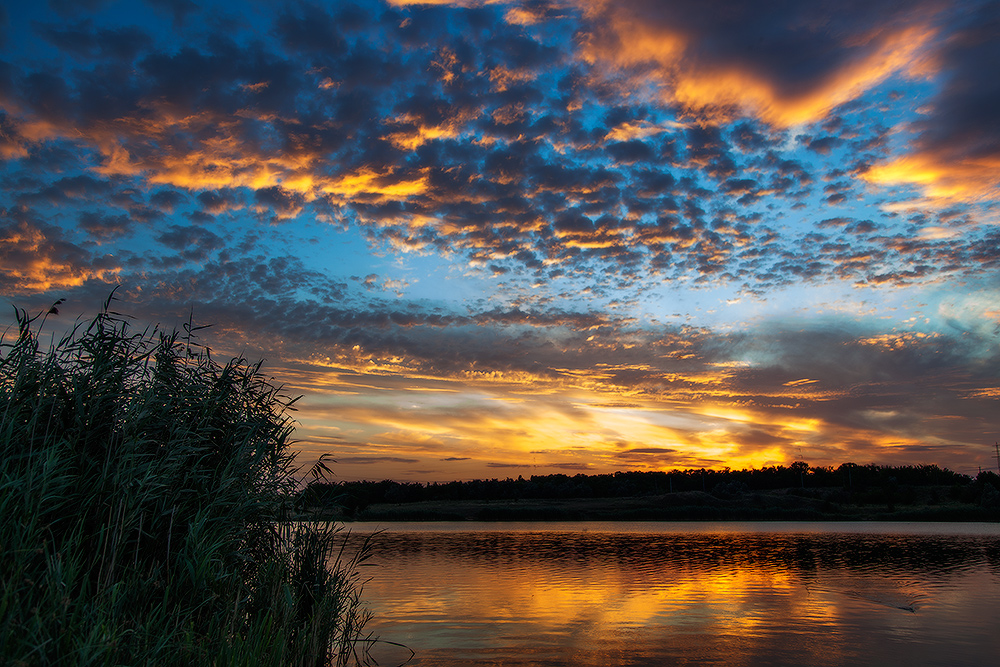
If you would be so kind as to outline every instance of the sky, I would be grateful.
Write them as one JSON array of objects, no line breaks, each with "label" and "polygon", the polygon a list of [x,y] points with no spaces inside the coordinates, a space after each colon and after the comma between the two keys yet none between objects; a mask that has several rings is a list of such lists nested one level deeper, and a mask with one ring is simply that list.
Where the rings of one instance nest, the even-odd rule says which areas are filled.
[{"label": "sky", "polygon": [[44,0],[0,5],[0,290],[5,328],[18,307],[37,313],[64,299],[45,327],[55,330],[94,315],[115,286],[116,310],[169,329],[193,316],[217,358],[244,354],[298,396],[295,439],[303,465],[329,453],[336,479],[428,481],[683,468],[748,468],[791,463],[935,464],[970,474],[998,465],[1000,370],[1000,2],[949,1],[628,0],[265,2]]}]

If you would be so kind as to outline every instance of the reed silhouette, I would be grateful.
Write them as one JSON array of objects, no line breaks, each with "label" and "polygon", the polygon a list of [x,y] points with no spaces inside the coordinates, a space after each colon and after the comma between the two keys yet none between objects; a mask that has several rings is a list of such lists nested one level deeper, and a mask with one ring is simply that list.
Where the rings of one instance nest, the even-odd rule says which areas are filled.
[{"label": "reed silhouette", "polygon": [[294,457],[289,448],[293,401],[261,374],[261,364],[238,358],[220,365],[195,339],[199,328],[187,323],[183,332],[131,331],[128,319],[110,310],[113,293],[102,312],[45,350],[38,341],[45,318],[17,311],[17,332],[0,340],[0,578],[0,653],[8,665],[325,665],[364,660],[366,613],[361,605],[357,566],[366,556],[365,544],[345,557],[343,534],[334,526],[288,521],[297,489]]}]

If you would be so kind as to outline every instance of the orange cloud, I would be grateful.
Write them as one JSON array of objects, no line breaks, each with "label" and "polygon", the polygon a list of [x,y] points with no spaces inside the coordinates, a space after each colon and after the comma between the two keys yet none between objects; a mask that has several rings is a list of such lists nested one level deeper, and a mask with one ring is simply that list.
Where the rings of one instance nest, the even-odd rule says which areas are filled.
[{"label": "orange cloud", "polygon": [[874,185],[908,185],[917,187],[924,195],[922,199],[895,203],[891,208],[902,209],[930,207],[941,208],[953,205],[957,202],[992,202],[1000,195],[1000,156],[990,155],[980,157],[970,156],[953,156],[944,151],[928,150],[914,153],[874,166],[861,173],[861,178]]},{"label": "orange cloud", "polygon": [[[496,92],[504,92],[513,85],[527,82],[535,79],[536,73],[530,70],[511,69],[504,65],[499,65],[488,71],[488,76]],[[508,11],[508,21],[511,15]]]},{"label": "orange cloud", "polygon": [[379,173],[371,169],[363,168],[353,173],[346,175],[338,179],[331,179],[323,181],[319,188],[322,192],[348,198],[365,195],[380,198],[405,198],[426,192],[429,188],[428,178],[426,170],[422,170],[419,176],[415,178],[393,173]]},{"label": "orange cloud", "polygon": [[[830,49],[843,55],[835,68],[819,69],[811,79],[804,83],[772,62],[752,58],[753,50],[714,53],[716,43],[730,38],[723,23],[705,28],[715,20],[706,10],[678,9],[673,3],[651,9],[638,3],[596,1],[585,4],[585,13],[600,27],[583,43],[582,58],[592,63],[605,66],[612,75],[640,73],[664,101],[680,106],[686,114],[702,121],[723,122],[748,114],[777,127],[787,127],[823,119],[834,107],[857,98],[895,73],[925,77],[933,67],[924,51],[937,32],[927,23],[872,26],[867,33],[843,36],[825,35]],[[789,34],[807,29],[805,25],[785,28]],[[791,62],[802,56],[790,51],[786,57]]]},{"label": "orange cloud", "polygon": [[[305,151],[287,151],[265,155],[255,154],[240,137],[240,122],[208,112],[185,116],[176,115],[168,107],[156,107],[150,117],[121,119],[113,125],[89,129],[89,138],[101,149],[104,162],[94,170],[105,176],[133,176],[144,174],[150,183],[176,186],[194,190],[247,187],[255,189],[277,186],[293,189],[308,195],[313,184],[309,176],[317,157]],[[194,147],[185,146],[175,137],[190,132],[202,135]],[[171,150],[161,150],[160,142],[167,145],[182,144]]]},{"label": "orange cloud", "polygon": [[[303,440],[321,452],[320,440],[313,437],[313,425],[336,424],[338,431],[364,441],[360,444],[330,445],[335,458],[366,452],[398,458],[419,457],[427,466],[445,457],[469,459],[461,465],[465,476],[486,476],[485,462],[512,464],[529,461],[550,471],[578,466],[586,470],[655,469],[666,467],[752,467],[791,462],[790,447],[810,447],[823,440],[824,422],[786,407],[778,410],[734,405],[730,367],[689,373],[664,373],[648,364],[605,364],[590,368],[570,367],[554,368],[555,374],[461,370],[448,374],[423,368],[420,360],[374,355],[356,347],[343,349],[334,359],[296,362],[296,369],[281,379],[293,386],[309,386],[309,398],[300,408]],[[629,386],[617,380],[618,373],[648,375],[658,388]],[[379,473],[404,478],[412,464],[386,462]],[[777,388],[773,395],[786,398],[787,388]],[[351,467],[342,474],[365,476]],[[322,368],[334,372],[324,382]]]},{"label": "orange cloud", "polygon": [[[628,350],[633,339],[623,333],[606,333],[595,327],[588,342],[578,335],[533,373],[522,363],[510,369],[460,362],[443,367],[438,360],[392,346],[328,345],[321,356],[294,357],[279,353],[286,365],[275,373],[291,395],[306,393],[296,415],[302,426],[296,432],[308,456],[332,453],[341,479],[386,478],[442,481],[512,475],[571,471],[604,472],[697,467],[738,468],[785,464],[801,457],[813,464],[835,465],[847,460],[905,463],[963,451],[974,428],[959,428],[962,417],[944,402],[939,413],[925,415],[905,400],[895,404],[899,387],[880,379],[844,379],[795,371],[777,373],[742,361],[709,362],[667,337],[654,353]],[[931,344],[938,336],[919,332],[895,332],[851,340],[852,345],[897,355]],[[982,402],[997,393],[992,385],[963,384],[950,394],[955,400]],[[874,410],[856,402],[859,395],[873,395]],[[603,363],[580,363],[583,357],[609,359]],[[432,332],[437,347],[447,327]],[[226,336],[228,346],[246,341]],[[405,330],[419,336],[421,325]]]},{"label": "orange cloud", "polygon": [[932,339],[940,337],[940,334],[936,333],[927,334],[922,332],[902,332],[904,333],[882,334],[858,339],[857,344],[876,347],[888,350],[898,350],[908,347],[920,345]]},{"label": "orange cloud", "polygon": [[486,4],[480,0],[387,0],[389,5],[400,7],[411,6],[419,6],[423,5],[432,6],[447,6],[470,7]]},{"label": "orange cloud", "polygon": [[620,124],[613,128],[605,137],[605,141],[627,141],[637,139],[644,139],[661,133],[686,128],[686,124],[672,121],[656,124],[643,120],[638,121],[628,121]]},{"label": "orange cloud", "polygon": [[[468,478],[492,476],[485,464],[520,465],[540,472],[573,469],[607,472],[624,469],[651,470],[675,467],[754,467],[790,463],[799,448],[811,451],[828,446],[830,425],[791,409],[767,410],[731,406],[731,397],[720,390],[720,400],[631,396],[626,404],[613,385],[582,390],[578,381],[586,372],[567,372],[567,384],[549,381],[541,392],[536,379],[505,377],[501,383],[481,376],[452,382],[447,391],[441,391],[432,380],[408,376],[405,388],[360,389],[354,396],[324,395],[321,387],[315,388],[299,408],[300,436],[310,450],[331,452],[338,459],[362,454],[417,459],[413,462],[386,462],[377,468],[380,475],[407,479],[416,463],[430,467],[447,458],[464,460],[461,473]],[[367,467],[352,464],[337,467],[343,477],[364,477]],[[333,424],[337,434],[332,440],[322,432]]]},{"label": "orange cloud", "polygon": [[427,142],[438,139],[453,139],[459,136],[455,128],[446,126],[428,126],[422,125],[414,128],[389,134],[388,139],[399,148],[410,151],[415,150]]},{"label": "orange cloud", "polygon": [[21,293],[38,292],[79,286],[92,279],[111,281],[119,272],[118,266],[95,267],[90,265],[84,253],[74,246],[51,238],[42,230],[25,222],[13,226],[0,228],[0,264],[4,267],[3,288],[8,291]]},{"label": "orange cloud", "polygon": [[[273,117],[257,117],[250,111],[242,111],[234,117],[213,112],[182,113],[165,103],[144,104],[144,114],[89,126],[61,125],[42,120],[24,119],[17,127],[25,140],[37,142],[63,137],[90,142],[103,157],[93,170],[104,176],[143,176],[148,183],[197,190],[248,188],[256,190],[278,187],[301,196],[306,202],[322,197],[346,200],[357,198],[367,202],[404,199],[428,191],[427,171],[400,173],[394,168],[359,167],[355,171],[329,176],[323,168],[329,157],[317,149],[301,145],[293,145],[281,151],[265,152],[247,143],[243,136],[245,119],[273,122]],[[461,117],[440,126],[415,125],[390,135],[389,140],[411,151],[431,139],[457,137],[461,126],[470,117]],[[24,148],[18,145],[10,149],[16,157]]]}]

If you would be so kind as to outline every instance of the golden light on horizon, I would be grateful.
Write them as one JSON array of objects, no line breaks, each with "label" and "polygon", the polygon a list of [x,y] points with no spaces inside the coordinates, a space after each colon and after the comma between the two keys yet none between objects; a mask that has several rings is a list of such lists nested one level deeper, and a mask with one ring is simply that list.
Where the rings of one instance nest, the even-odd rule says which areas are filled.
[{"label": "golden light on horizon", "polygon": [[[791,463],[797,447],[814,447],[813,439],[822,438],[824,425],[817,419],[728,407],[669,402],[636,396],[554,387],[541,393],[529,383],[469,385],[455,379],[446,387],[419,388],[422,380],[410,376],[408,389],[381,388],[375,393],[357,386],[354,400],[340,393],[331,396],[330,408],[322,408],[315,399],[300,406],[304,442],[310,442],[313,424],[336,423],[340,434],[354,442],[345,451],[349,457],[372,455],[397,458],[422,457],[418,469],[441,467],[439,461],[464,460],[462,477],[469,477],[469,465],[484,471],[476,476],[490,476],[490,466],[502,476],[522,470],[540,471],[612,472],[619,469],[656,470],[679,468],[750,468]],[[629,401],[620,407],[607,402],[616,398]]]}]

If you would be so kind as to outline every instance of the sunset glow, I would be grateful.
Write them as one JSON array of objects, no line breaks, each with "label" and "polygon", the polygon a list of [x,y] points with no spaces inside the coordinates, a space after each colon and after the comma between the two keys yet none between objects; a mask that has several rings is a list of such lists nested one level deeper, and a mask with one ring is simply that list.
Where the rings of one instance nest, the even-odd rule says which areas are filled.
[{"label": "sunset glow", "polygon": [[967,474],[996,465],[1000,387],[1000,80],[1000,11],[996,2],[838,3],[638,0],[263,2],[52,2],[0,7],[0,288],[11,324],[15,307],[38,313],[65,299],[44,327],[57,335],[94,313],[117,285],[115,309],[146,325],[180,326],[192,313],[214,355],[258,358],[298,401],[296,436],[304,464],[330,453],[338,479],[445,480],[681,468],[739,468],[791,463],[939,464]]}]

